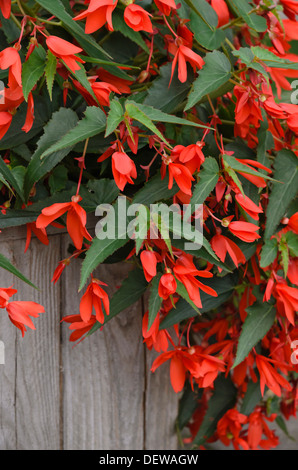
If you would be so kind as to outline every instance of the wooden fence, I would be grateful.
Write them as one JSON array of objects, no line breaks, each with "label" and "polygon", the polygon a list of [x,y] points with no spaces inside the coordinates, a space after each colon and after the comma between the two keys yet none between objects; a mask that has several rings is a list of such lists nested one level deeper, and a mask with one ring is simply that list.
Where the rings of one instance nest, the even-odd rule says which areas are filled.
[{"label": "wooden fence", "polygon": [[[3,230],[0,236],[0,252],[9,258],[13,264],[39,287],[41,291],[36,291],[4,270],[0,269],[0,287],[8,287],[13,284],[18,289],[17,300],[32,300],[43,304],[47,312],[35,320],[36,331],[28,330],[24,337],[10,322],[5,311],[0,310],[0,341],[5,345],[5,364],[0,364],[0,450],[18,449],[53,450],[59,449],[82,450],[118,450],[142,449],[171,450],[178,449],[175,427],[178,405],[178,398],[171,388],[168,368],[165,364],[152,375],[150,368],[155,355],[142,344],[141,325],[144,299],[120,314],[99,331],[75,347],[69,341],[68,325],[60,322],[62,316],[78,313],[79,301],[78,289],[80,273],[80,262],[71,262],[56,285],[51,284],[51,276],[59,260],[67,257],[68,235],[53,233],[50,237],[50,246],[44,246],[36,238],[32,239],[29,250],[24,254],[26,233],[24,229]],[[98,269],[98,277],[109,285],[108,293],[112,294],[130,269],[122,263],[102,266]],[[297,440],[291,441],[280,431],[281,444],[277,449],[297,449],[298,431],[297,420],[291,420],[288,426],[289,431]],[[223,449],[223,445],[215,444],[213,448]]]},{"label": "wooden fence", "polygon": [[[17,268],[39,287],[40,291],[35,290],[3,270],[0,270],[0,287],[8,287],[13,284],[18,290],[14,300],[31,300],[41,303],[47,311],[34,321],[37,331],[28,330],[24,337],[10,322],[5,311],[0,311],[0,339],[5,345],[5,364],[0,366],[0,449],[52,450],[57,449],[118,449],[122,450],[139,449],[177,449],[177,439],[175,429],[178,402],[176,394],[171,389],[168,370],[165,365],[153,374],[149,371],[155,354],[148,351],[142,341],[141,327],[143,300],[120,314],[99,331],[75,347],[69,341],[68,325],[60,322],[62,316],[78,313],[79,301],[78,289],[81,263],[77,260],[69,265],[56,285],[51,282],[51,277],[59,260],[66,257],[69,238],[66,234],[51,234],[49,247],[42,245],[36,238],[32,239],[29,250],[24,255],[25,231],[19,228],[3,230],[0,236],[0,252],[9,258]],[[98,277],[109,285],[110,295],[119,286],[129,269],[125,264],[102,265],[97,272]]]}]

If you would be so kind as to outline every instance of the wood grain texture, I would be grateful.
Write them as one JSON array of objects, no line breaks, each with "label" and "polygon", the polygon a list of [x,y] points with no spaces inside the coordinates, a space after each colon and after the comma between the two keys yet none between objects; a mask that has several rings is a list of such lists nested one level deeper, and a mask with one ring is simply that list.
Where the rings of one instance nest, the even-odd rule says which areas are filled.
[{"label": "wood grain texture", "polygon": [[28,330],[23,339],[17,331],[16,354],[16,431],[16,449],[59,449],[59,354],[60,346],[59,323],[60,298],[58,289],[51,284],[51,277],[60,255],[60,237],[52,237],[49,247],[43,245],[36,239],[32,240],[28,252],[24,255],[24,243],[17,241],[12,242],[14,256],[17,268],[40,288],[40,292],[19,281],[15,283],[19,291],[16,295],[16,300],[29,300],[37,302],[43,305],[46,313],[41,314],[39,318],[34,320],[36,331]]},{"label": "wood grain texture", "polygon": [[174,392],[170,382],[169,367],[169,363],[164,364],[153,373],[150,370],[154,359],[159,355],[154,350],[150,351],[146,350],[146,363],[147,375],[146,380],[145,433],[145,449],[150,450],[178,450],[178,441],[175,429],[175,423],[178,412],[178,395]]},{"label": "wood grain texture", "polygon": [[[64,449],[143,449],[144,391],[144,350],[141,337],[142,306],[140,301],[107,324],[102,331],[98,331],[78,345],[73,348],[68,341],[69,333],[66,323],[63,329],[63,339],[62,354],[64,379],[63,396]],[[74,294],[79,286],[80,267],[79,263],[75,261],[67,269],[66,275],[63,279],[63,316],[79,312],[79,296]],[[102,265],[94,275],[109,285],[107,291],[110,295],[121,282],[129,269],[124,264],[119,265]],[[64,241],[65,251],[68,239]]]},{"label": "wood grain texture", "polygon": [[[0,364],[0,450],[10,450],[16,448],[16,409],[15,405],[16,383],[16,343],[17,331],[13,324],[11,323],[5,310],[0,310],[0,340],[3,341],[5,349],[5,364]],[[11,286],[15,280],[13,275],[0,268],[0,286],[6,288]],[[2,242],[0,248],[0,253],[6,256],[12,263],[14,262],[13,247],[10,242]]]}]

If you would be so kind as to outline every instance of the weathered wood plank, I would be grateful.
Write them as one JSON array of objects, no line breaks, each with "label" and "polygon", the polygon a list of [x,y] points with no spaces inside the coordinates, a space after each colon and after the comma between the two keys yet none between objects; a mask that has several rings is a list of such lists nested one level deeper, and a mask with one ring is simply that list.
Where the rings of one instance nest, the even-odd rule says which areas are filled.
[{"label": "weathered wood plank", "polygon": [[[5,310],[0,310],[0,341],[3,341],[5,348],[5,364],[0,364],[0,450],[12,450],[16,448],[16,422],[15,403],[16,369],[16,338],[17,332],[15,326],[11,323]],[[15,280],[13,275],[0,268],[0,287],[9,288]],[[12,263],[14,262],[13,249],[10,243],[1,242],[0,252],[8,258]]]},{"label": "weathered wood plank", "polygon": [[146,350],[147,377],[146,382],[146,396],[145,419],[145,449],[150,450],[178,450],[178,443],[177,434],[175,430],[175,423],[178,411],[178,400],[179,396],[175,393],[170,383],[169,364],[164,364],[153,373],[150,370],[154,359],[159,355],[153,349],[152,351]]},{"label": "weathered wood plank", "polygon": [[[105,326],[103,330],[97,332],[72,349],[72,345],[68,342],[69,331],[65,323],[63,330],[63,362],[64,384],[63,390],[64,438],[64,449],[99,449],[103,450],[114,449],[126,450],[143,448],[144,390],[144,351],[141,335],[142,301],[121,314]],[[79,284],[80,264],[75,260],[63,274],[63,315],[79,313],[79,297],[76,293]],[[127,272],[127,267],[123,265],[102,265],[97,271],[96,276],[109,285],[107,291],[110,295],[124,278]],[[66,247],[69,240],[67,237],[64,243],[66,255]]]},{"label": "weathered wood plank", "polygon": [[41,289],[40,292],[19,281],[15,282],[18,289],[17,300],[30,300],[40,303],[45,307],[46,313],[40,315],[39,319],[34,319],[36,331],[28,330],[23,339],[20,334],[17,335],[16,354],[17,367],[16,376],[16,432],[17,440],[16,449],[59,449],[59,428],[60,424],[59,411],[59,372],[60,350],[60,301],[59,288],[51,284],[51,277],[55,267],[60,258],[60,237],[52,237],[50,247],[44,246],[36,239],[32,240],[28,252],[24,255],[24,242],[12,241],[12,247],[17,268]]}]

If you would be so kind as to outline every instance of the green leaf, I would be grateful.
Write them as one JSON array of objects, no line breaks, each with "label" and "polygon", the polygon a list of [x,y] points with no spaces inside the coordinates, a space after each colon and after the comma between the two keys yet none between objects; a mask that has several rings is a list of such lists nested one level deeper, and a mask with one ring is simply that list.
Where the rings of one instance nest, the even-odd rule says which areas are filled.
[{"label": "green leaf", "polygon": [[51,192],[51,194],[55,194],[55,193],[60,191],[65,188],[68,178],[68,171],[66,167],[62,165],[57,165],[59,166],[55,167],[49,178],[49,184]]},{"label": "green leaf", "polygon": [[86,196],[85,198],[83,186],[81,193],[83,198],[84,206],[85,210],[89,212],[95,210],[98,205],[106,203],[107,204],[112,203],[116,199],[119,194],[119,189],[114,181],[106,178],[102,178],[98,180],[89,180],[87,184],[88,191],[86,191]]},{"label": "green leaf", "polygon": [[40,45],[35,48],[29,57],[27,61],[25,61],[22,67],[22,85],[24,97],[27,102],[28,96],[31,91],[43,74],[45,69],[45,65],[46,53],[43,47]]},{"label": "green leaf", "polygon": [[224,154],[222,158],[225,165],[231,168],[235,171],[246,174],[258,176],[268,180],[272,180],[272,178],[256,170],[250,168],[244,164],[243,164],[238,160],[234,157],[226,154]]},{"label": "green leaf", "polygon": [[272,263],[275,259],[276,258],[278,253],[277,244],[277,240],[275,239],[270,239],[265,241],[265,243],[262,248],[260,256],[260,267],[262,268],[266,267]]},{"label": "green leaf", "polygon": [[256,14],[256,13],[252,12],[253,7],[248,0],[227,0],[229,5],[232,9],[236,17],[238,16],[241,17],[248,26],[258,32],[265,32],[267,28],[267,23],[265,18]]},{"label": "green leaf", "polygon": [[206,199],[214,188],[219,178],[219,169],[216,159],[211,157],[207,157],[204,162],[199,174],[200,179],[196,184],[194,188],[190,204],[195,205],[203,204]]},{"label": "green leaf", "polygon": [[20,185],[13,172],[6,164],[0,156],[0,173],[10,185],[16,192],[22,200],[23,202],[25,201],[24,196],[23,189]]},{"label": "green leaf", "polygon": [[239,338],[236,357],[233,367],[234,368],[244,360],[252,349],[267,333],[273,324],[275,319],[276,313],[274,306],[265,302],[261,304],[256,301],[254,304],[246,309],[247,315]]},{"label": "green leaf", "polygon": [[281,68],[285,69],[298,70],[298,63],[277,56],[272,52],[265,48],[257,46],[253,46],[249,48],[242,47],[232,52],[233,56],[240,58],[241,61],[249,67],[254,69],[262,73],[266,76],[268,75],[262,65],[272,68]]},{"label": "green leaf", "polygon": [[7,209],[5,215],[0,212],[0,229],[3,229],[8,227],[12,227],[24,225],[31,222],[35,221],[40,214],[40,212],[34,212],[32,211],[28,213],[28,212],[24,210],[8,209]]},{"label": "green leaf", "polygon": [[[121,286],[115,293],[112,297],[110,301],[110,314],[105,316],[105,324],[117,315],[133,304],[138,301],[141,296],[145,293],[148,284],[144,277],[143,270],[137,268],[129,272],[128,276],[123,282]],[[88,335],[92,334],[99,329],[102,325],[97,321],[90,331]]]},{"label": "green leaf", "polygon": [[231,76],[231,64],[227,57],[222,52],[214,51],[213,52],[207,53],[204,59],[205,64],[200,71],[199,76],[194,82],[186,105],[185,110],[189,109],[196,105],[200,100],[208,94],[214,92],[226,83]]},{"label": "green leaf", "polygon": [[56,72],[57,65],[57,61],[56,57],[52,54],[50,50],[48,50],[47,55],[47,60],[45,68],[45,75],[47,86],[48,91],[49,93],[50,99],[52,102],[52,92],[54,80]]},{"label": "green leaf", "polygon": [[148,205],[152,204],[158,201],[167,200],[171,198],[175,194],[180,190],[175,182],[171,190],[168,189],[168,178],[164,178],[162,181],[160,174],[157,174],[152,177],[149,180],[135,195],[132,202],[141,204]]},{"label": "green leaf", "polygon": [[279,181],[273,183],[268,205],[266,213],[267,215],[266,225],[264,237],[269,239],[275,232],[281,219],[285,214],[288,207],[297,194],[298,182],[298,171],[297,158],[295,154],[289,150],[283,149],[278,153],[274,163],[275,172],[274,173],[274,178]]},{"label": "green leaf", "polygon": [[240,412],[248,416],[252,413],[255,407],[255,406],[259,404],[262,398],[261,390],[259,381],[255,382],[249,381],[248,383],[246,392],[244,396],[243,401],[241,405]]},{"label": "green leaf", "polygon": [[[217,308],[230,298],[230,297],[233,292],[236,285],[236,276],[233,274],[227,275],[222,278],[216,277],[204,280],[204,284],[212,288],[217,292],[218,296],[216,297],[211,296],[202,291],[200,292],[202,305],[199,313],[204,313]],[[197,315],[197,313],[188,302],[182,299],[180,299],[172,310],[166,316],[161,323],[160,328],[163,329],[179,323],[186,319],[191,318]]]},{"label": "green leaf", "polygon": [[64,133],[61,139],[56,139],[56,142],[44,151],[41,156],[41,159],[43,159],[47,156],[55,152],[57,152],[63,149],[72,147],[78,143],[103,132],[105,128],[106,122],[106,118],[104,113],[101,109],[94,106],[86,107],[85,117],[79,121],[77,123],[76,127],[70,129],[69,132]]},{"label": "green leaf", "polygon": [[286,242],[291,256],[296,257],[298,257],[298,235],[291,231],[290,231],[285,234],[285,236]]},{"label": "green leaf", "polygon": [[158,290],[159,282],[161,277],[161,273],[160,273],[154,277],[151,284],[148,305],[148,326],[147,331],[149,331],[161,307],[162,301],[163,300],[159,295]]},{"label": "green leaf", "polygon": [[172,113],[178,105],[179,106],[183,102],[187,95],[190,87],[189,74],[188,75],[188,79],[185,83],[181,83],[178,78],[177,70],[175,70],[172,80],[171,85],[169,86],[171,74],[172,64],[169,63],[160,67],[160,77],[155,79],[152,83],[152,86],[148,89],[148,93],[145,99],[144,104],[161,110],[167,113]]},{"label": "green leaf", "polygon": [[205,48],[209,50],[219,49],[226,36],[226,32],[217,28],[218,21],[218,17],[214,9],[204,0],[196,0],[194,3],[190,0],[185,0],[185,3],[190,6],[191,10],[190,15],[190,28],[193,32],[196,40]]},{"label": "green leaf", "polygon": [[178,412],[177,423],[180,430],[184,428],[187,425],[196,409],[198,406],[198,401],[202,394],[202,389],[199,389],[197,394],[194,390],[193,391],[188,381],[185,388],[182,397],[179,402],[179,410]]},{"label": "green leaf", "polygon": [[208,401],[208,408],[198,432],[193,442],[194,445],[198,446],[204,444],[204,442],[214,434],[219,420],[229,409],[233,408],[236,401],[237,391],[232,382],[229,378],[225,378],[221,375],[214,381],[214,390],[212,396]]},{"label": "green leaf", "polygon": [[24,184],[25,197],[28,198],[30,192],[33,185],[50,171],[71,151],[71,143],[67,148],[63,148],[55,152],[50,152],[47,158],[41,159],[42,154],[54,144],[61,138],[63,139],[65,135],[76,125],[78,118],[75,112],[68,108],[60,108],[58,112],[53,113],[52,117],[45,127],[43,136],[39,139],[36,150],[28,166]]},{"label": "green leaf", "polygon": [[37,287],[26,277],[16,268],[12,265],[8,259],[2,254],[0,254],[0,267],[8,271],[26,283],[32,287],[37,289]]},{"label": "green leaf", "polygon": [[114,30],[120,32],[126,37],[137,44],[138,45],[145,51],[149,54],[149,49],[142,37],[142,36],[139,31],[135,31],[126,24],[123,17],[123,13],[120,11],[116,9],[113,13],[112,19]]},{"label": "green leaf", "polygon": [[113,99],[110,103],[110,108],[107,119],[105,137],[109,136],[118,126],[122,121],[124,118],[124,111],[120,102],[118,99]]},{"label": "green leaf", "polygon": [[[190,298],[188,293],[183,283],[181,283],[177,278],[176,280],[177,286],[176,291],[192,308],[195,313],[200,314],[200,312],[196,305],[194,303]],[[195,314],[191,315],[194,316]]]},{"label": "green leaf", "polygon": [[111,235],[104,230],[105,225],[101,225],[97,231],[96,236],[93,240],[91,246],[88,250],[85,258],[82,264],[81,273],[81,277],[79,291],[83,288],[88,278],[97,266],[116,251],[127,243],[129,239],[127,232],[127,221],[125,220],[123,224],[119,223],[119,219],[123,210],[120,200],[125,198],[118,198],[115,204],[108,213],[105,218],[104,222],[109,226],[117,228],[117,234],[116,231]]},{"label": "green leaf", "polygon": [[168,146],[169,144],[165,138],[153,123],[153,121],[162,122],[185,125],[203,128],[209,128],[209,126],[198,124],[191,121],[168,114],[167,114],[162,111],[149,106],[143,104],[137,103],[131,100],[127,100],[125,104],[126,111],[129,117],[138,121],[150,130],[156,135],[160,137]]},{"label": "green leaf", "polygon": [[176,124],[181,125],[185,125],[199,128],[210,129],[209,125],[199,124],[195,122],[182,118],[180,118],[174,115],[166,113],[160,110],[144,104],[138,103],[133,102],[131,99],[126,102],[126,108],[129,114],[131,109],[136,112],[135,107],[140,112],[145,114],[149,119],[155,122],[162,122]]}]

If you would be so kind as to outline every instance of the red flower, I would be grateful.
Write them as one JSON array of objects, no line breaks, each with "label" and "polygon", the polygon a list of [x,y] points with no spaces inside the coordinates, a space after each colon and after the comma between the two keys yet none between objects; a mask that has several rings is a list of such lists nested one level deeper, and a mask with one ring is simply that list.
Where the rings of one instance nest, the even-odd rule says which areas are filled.
[{"label": "red flower", "polygon": [[161,12],[167,16],[169,16],[171,12],[171,9],[175,9],[177,8],[174,0],[154,0],[155,3],[157,7]]},{"label": "red flower", "polygon": [[86,18],[85,33],[90,34],[98,30],[107,22],[109,31],[113,31],[112,18],[112,11],[116,8],[118,0],[91,0],[88,8],[82,13],[73,18],[75,20],[81,20]]},{"label": "red flower", "polygon": [[159,296],[165,300],[171,295],[175,293],[176,292],[177,284],[174,276],[170,273],[166,273],[161,276],[159,283],[158,292]]},{"label": "red flower", "polygon": [[25,248],[24,252],[25,254],[28,249],[30,244],[32,233],[32,232],[35,234],[39,241],[45,245],[49,245],[49,242],[46,231],[44,228],[40,229],[37,228],[35,222],[31,222],[26,224],[27,234]]},{"label": "red flower", "polygon": [[242,221],[235,221],[229,223],[228,227],[231,232],[234,235],[240,239],[248,243],[250,242],[254,242],[255,240],[260,238],[260,236],[255,232],[259,230],[259,227],[251,223]]},{"label": "red flower", "polygon": [[135,31],[145,31],[151,33],[153,32],[152,25],[149,16],[153,16],[150,14],[140,6],[135,4],[130,4],[125,8],[124,15],[124,19],[127,25]]},{"label": "red flower", "polygon": [[178,163],[173,163],[171,161],[168,165],[169,177],[168,189],[172,188],[174,180],[175,180],[180,189],[186,194],[190,195],[192,194],[191,189],[192,182],[194,179],[190,171],[187,167],[183,165]]},{"label": "red flower", "polygon": [[[245,263],[246,259],[240,248],[233,241],[219,233],[217,233],[211,240],[211,244],[212,248],[221,261],[224,262],[228,252],[236,267],[238,267],[238,264]],[[218,269],[221,271],[221,268]]]},{"label": "red flower", "polygon": [[36,227],[40,229],[47,227],[50,224],[56,219],[60,217],[67,212],[67,230],[76,248],[81,250],[84,237],[91,242],[92,238],[86,229],[86,212],[78,203],[83,199],[79,196],[73,196],[71,202],[67,203],[56,203],[49,207],[44,208],[41,214],[36,221]]},{"label": "red flower", "polygon": [[103,106],[109,106],[110,102],[109,97],[111,92],[115,92],[116,93],[121,94],[119,90],[113,85],[108,83],[102,82],[95,82],[91,84],[91,87],[99,103]]},{"label": "red flower", "polygon": [[26,118],[24,126],[22,128],[23,131],[27,133],[31,130],[34,120],[34,102],[32,93],[30,92],[28,96],[28,101]]},{"label": "red flower", "polygon": [[102,81],[106,83],[108,83],[114,86],[120,91],[117,92],[122,93],[129,94],[131,91],[129,86],[135,81],[131,80],[127,80],[113,75],[109,72],[103,69],[104,68],[100,68],[96,70],[97,77]]},{"label": "red flower", "polygon": [[218,17],[218,23],[217,27],[223,26],[229,22],[230,15],[229,10],[225,1],[223,0],[211,0],[211,5],[216,12]]},{"label": "red flower", "polygon": [[122,152],[114,152],[112,156],[112,170],[115,182],[120,190],[122,191],[127,183],[134,184],[132,178],[137,178],[137,172],[136,167],[133,161],[129,157],[126,153]]},{"label": "red flower", "polygon": [[282,303],[285,311],[286,316],[291,324],[295,326],[295,314],[298,310],[298,289],[293,287],[288,286],[286,283],[277,283],[275,289],[276,294],[276,298]]},{"label": "red flower", "polygon": [[178,46],[178,47],[173,60],[172,65],[172,69],[170,83],[171,83],[174,72],[177,63],[178,61],[178,78],[182,83],[186,82],[187,78],[187,62],[189,62],[195,73],[196,68],[201,69],[204,64],[204,61],[201,56],[200,56],[194,52],[188,47],[182,44]]},{"label": "red flower", "polygon": [[[259,408],[249,415],[249,424],[247,437],[248,445],[251,450],[256,450],[259,446],[264,449],[268,449],[275,447],[279,444],[279,440],[272,429],[271,431],[265,421],[265,419],[271,422],[276,419],[276,414],[274,414],[270,417],[265,416]],[[267,439],[261,439],[264,433]]]},{"label": "red flower", "polygon": [[144,315],[142,323],[142,333],[144,338],[144,342],[149,350],[153,348],[158,352],[167,351],[168,347],[168,334],[166,330],[159,330],[160,318],[160,314],[158,313],[150,329],[148,331],[148,311]]},{"label": "red flower", "polygon": [[22,66],[20,57],[18,51],[13,47],[8,47],[0,52],[0,69],[3,70],[9,69],[8,86],[13,89],[18,87],[22,87],[22,79],[21,75],[22,71]]},{"label": "red flower", "polygon": [[152,278],[156,276],[156,271],[157,259],[155,253],[152,251],[143,250],[140,255],[140,258],[142,265],[145,277],[148,283],[149,282],[153,279]]},{"label": "red flower", "polygon": [[14,295],[18,291],[16,289],[8,288],[0,288],[0,308],[6,308],[10,321],[18,328],[21,330],[23,337],[26,331],[26,326],[34,330],[36,329],[30,317],[39,317],[39,314],[45,312],[44,307],[39,304],[35,302],[29,301],[15,301],[9,302],[9,298]]},{"label": "red flower", "polygon": [[209,295],[217,297],[216,291],[210,287],[205,285],[199,281],[196,277],[197,276],[208,278],[213,277],[213,274],[206,270],[197,270],[193,262],[193,257],[189,254],[184,253],[180,256],[175,265],[173,269],[175,275],[178,280],[183,283],[188,293],[190,298],[195,304],[199,308],[203,307],[202,306],[199,289],[201,289]]},{"label": "red flower", "polygon": [[161,365],[168,360],[170,360],[170,377],[171,383],[173,388],[176,393],[180,392],[184,386],[187,370],[192,374],[196,374],[197,370],[197,365],[190,354],[188,352],[187,348],[177,347],[175,350],[167,352],[162,353],[159,357],[156,358],[152,365],[151,370],[153,373]]},{"label": "red flower", "polygon": [[70,330],[74,330],[71,334],[68,340],[72,342],[76,341],[81,338],[84,334],[88,333],[96,322],[96,318],[93,314],[87,323],[81,320],[81,316],[77,314],[78,315],[70,315],[63,318],[62,321],[66,322],[67,323],[72,323],[69,327]]},{"label": "red flower", "polygon": [[55,285],[59,279],[60,279],[61,275],[67,265],[68,266],[70,263],[70,259],[68,258],[59,262],[59,263],[54,272],[51,282],[54,282]]},{"label": "red flower", "polygon": [[82,320],[86,323],[90,321],[92,313],[94,307],[96,315],[96,320],[102,324],[103,324],[105,320],[102,305],[103,304],[105,311],[106,315],[109,315],[109,299],[108,294],[99,286],[102,285],[106,286],[106,284],[92,277],[92,280],[87,289],[85,293],[82,297],[80,303],[80,315]]},{"label": "red flower", "polygon": [[291,369],[291,367],[287,366],[283,363],[273,360],[261,355],[256,354],[255,358],[257,367],[260,375],[260,385],[262,396],[264,395],[265,384],[275,395],[281,397],[281,387],[291,391],[292,387],[286,379],[278,373],[273,365],[277,367]]},{"label": "red flower", "polygon": [[49,49],[57,58],[62,60],[71,71],[74,72],[81,69],[78,63],[86,63],[82,59],[74,55],[82,52],[82,49],[63,39],[56,36],[49,36],[46,40],[46,44]]},{"label": "red flower", "polygon": [[239,450],[239,445],[241,445],[245,451],[249,449],[248,443],[244,439],[240,437],[243,425],[247,423],[248,419],[246,415],[239,413],[238,409],[229,409],[224,415],[217,423],[217,434],[219,438],[224,445],[229,446],[232,441],[235,450]]},{"label": "red flower", "polygon": [[0,0],[0,9],[4,18],[9,19],[11,12],[11,0]]},{"label": "red flower", "polygon": [[3,137],[7,132],[11,124],[12,120],[13,117],[11,113],[5,111],[1,111],[3,112],[0,112],[0,139],[4,138]]},{"label": "red flower", "polygon": [[259,214],[263,212],[263,211],[260,204],[258,206],[247,196],[244,197],[241,193],[235,194],[235,198],[238,203],[244,210],[244,211],[254,219],[257,220],[259,219]]}]

